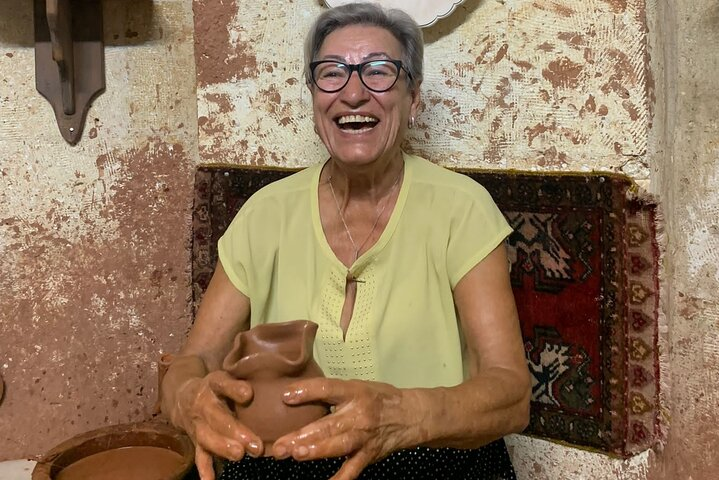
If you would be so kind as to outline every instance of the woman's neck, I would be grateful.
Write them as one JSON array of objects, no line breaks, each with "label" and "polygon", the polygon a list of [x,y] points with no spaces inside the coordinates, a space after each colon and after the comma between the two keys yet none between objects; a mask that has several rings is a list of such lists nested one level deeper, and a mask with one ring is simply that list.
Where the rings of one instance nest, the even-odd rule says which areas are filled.
[{"label": "woman's neck", "polygon": [[350,198],[355,199],[369,200],[377,203],[389,193],[397,183],[403,171],[404,165],[403,155],[401,151],[391,159],[383,162],[379,161],[371,165],[359,167],[349,166],[332,158],[328,160],[323,172],[324,182],[331,182],[332,186],[338,197],[345,199],[341,203],[346,204]]}]

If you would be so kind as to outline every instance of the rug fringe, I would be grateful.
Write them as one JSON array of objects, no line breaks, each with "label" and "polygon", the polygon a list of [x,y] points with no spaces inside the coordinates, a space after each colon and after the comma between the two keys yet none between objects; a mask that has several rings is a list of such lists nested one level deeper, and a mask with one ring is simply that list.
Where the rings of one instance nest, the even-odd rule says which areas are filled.
[{"label": "rug fringe", "polygon": [[[640,210],[645,212],[649,227],[652,231],[652,241],[651,248],[653,253],[654,281],[653,289],[655,292],[653,310],[655,338],[654,342],[655,354],[655,385],[653,423],[653,433],[651,441],[642,450],[649,448],[656,452],[663,451],[666,441],[670,418],[668,406],[669,394],[669,331],[665,305],[668,297],[666,293],[666,277],[664,261],[666,253],[667,239],[665,228],[664,212],[658,195],[648,191],[637,183],[632,181],[626,191],[627,200],[640,206]],[[631,447],[627,453],[638,454],[640,450],[634,451]]]},{"label": "rug fringe", "polygon": [[669,367],[670,361],[669,327],[668,318],[666,312],[668,298],[667,291],[665,258],[667,250],[667,236],[665,228],[665,219],[663,206],[661,202],[654,200],[654,222],[656,247],[658,251],[657,268],[657,273],[659,289],[659,302],[657,311],[658,327],[658,333],[657,346],[659,350],[659,383],[657,429],[657,436],[655,450],[659,452],[663,451],[667,438],[670,421],[670,411],[669,407],[670,393],[670,371]]}]

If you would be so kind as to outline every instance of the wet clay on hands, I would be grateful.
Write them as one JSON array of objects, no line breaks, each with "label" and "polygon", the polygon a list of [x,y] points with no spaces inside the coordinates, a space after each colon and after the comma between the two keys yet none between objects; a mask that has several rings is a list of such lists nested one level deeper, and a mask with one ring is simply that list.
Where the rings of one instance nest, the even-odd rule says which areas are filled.
[{"label": "wet clay on hands", "polygon": [[283,393],[287,391],[290,384],[300,379],[325,376],[313,358],[313,345],[318,326],[313,322],[302,320],[288,322],[258,325],[237,335],[233,347],[224,360],[223,369],[235,377],[249,382],[253,390],[253,398],[249,404],[235,404],[235,412],[238,419],[261,438],[265,445],[264,451],[266,456],[270,454],[272,443],[281,436],[297,430],[329,413],[328,406],[324,404],[308,404],[292,406],[283,403]]}]

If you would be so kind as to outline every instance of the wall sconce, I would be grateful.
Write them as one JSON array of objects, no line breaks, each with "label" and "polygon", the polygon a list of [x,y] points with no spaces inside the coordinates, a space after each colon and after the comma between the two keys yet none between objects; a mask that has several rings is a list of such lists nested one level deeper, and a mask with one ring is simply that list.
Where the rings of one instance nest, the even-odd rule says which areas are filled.
[{"label": "wall sconce", "polygon": [[105,79],[102,6],[101,0],[34,0],[34,20],[36,88],[46,98],[53,108],[61,135],[69,144],[74,145],[80,140],[87,112],[93,99],[105,89]]}]

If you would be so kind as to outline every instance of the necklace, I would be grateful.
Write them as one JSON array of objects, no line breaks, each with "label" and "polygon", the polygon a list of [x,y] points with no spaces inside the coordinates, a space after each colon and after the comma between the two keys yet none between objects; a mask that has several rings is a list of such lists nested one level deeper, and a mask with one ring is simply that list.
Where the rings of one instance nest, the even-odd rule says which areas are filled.
[{"label": "necklace", "polygon": [[[385,201],[375,218],[371,230],[362,243],[358,247],[351,233],[340,207],[340,205],[332,184],[332,172],[329,176],[328,181],[332,196],[334,200],[337,211],[345,231],[354,251],[352,263],[353,263],[358,259],[359,253],[372,235],[376,228],[382,215],[384,212],[389,202],[389,199],[395,188],[398,184],[403,172],[403,168],[397,176],[394,182],[390,188],[386,196]],[[347,275],[347,282],[361,282],[350,273],[348,268]],[[334,171],[334,164],[332,164],[332,168]]]}]

